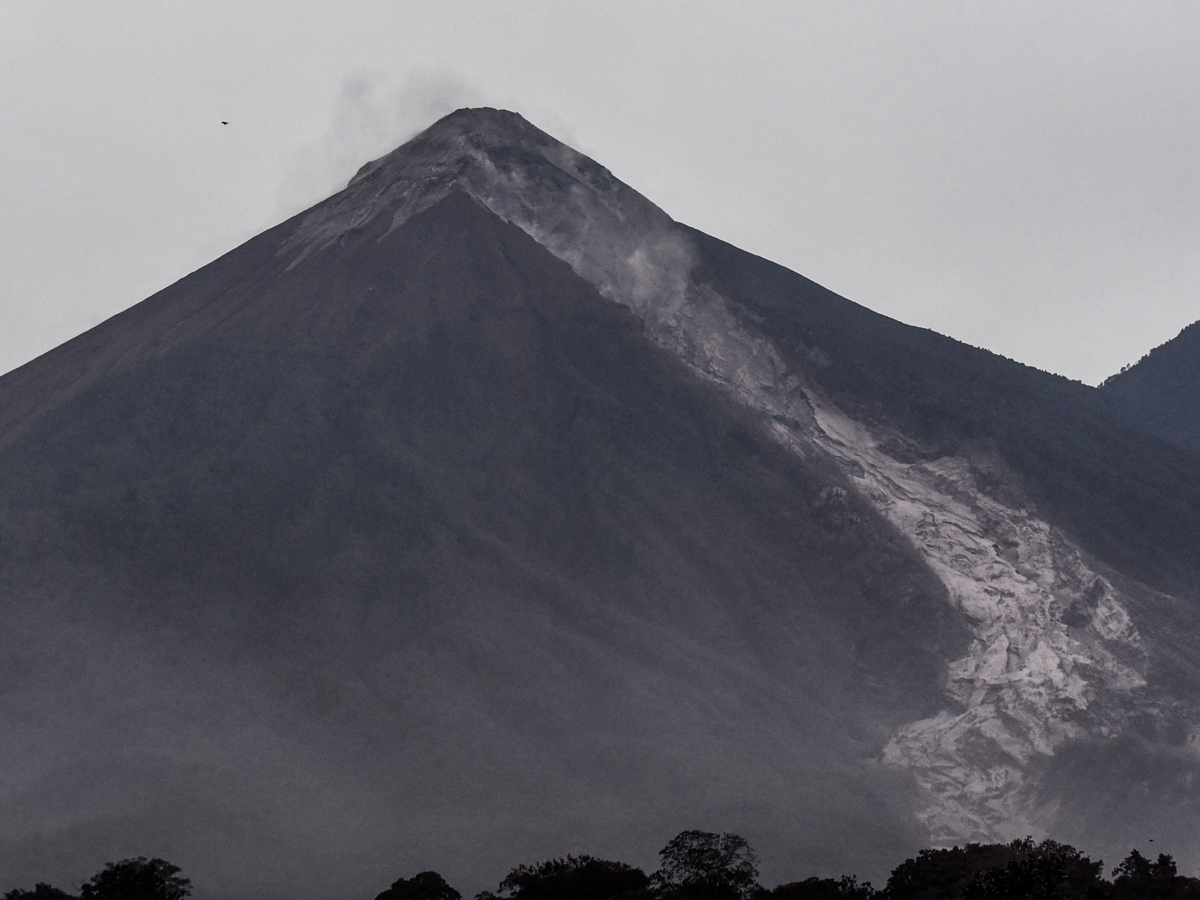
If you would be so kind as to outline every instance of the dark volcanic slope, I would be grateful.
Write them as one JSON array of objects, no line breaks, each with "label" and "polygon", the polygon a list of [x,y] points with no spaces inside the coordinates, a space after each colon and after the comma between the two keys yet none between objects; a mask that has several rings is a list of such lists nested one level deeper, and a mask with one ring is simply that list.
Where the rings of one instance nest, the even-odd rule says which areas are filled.
[{"label": "dark volcanic slope", "polygon": [[737,828],[755,839],[782,877],[823,866],[879,866],[920,841],[898,780],[871,767],[890,728],[936,708],[942,661],[962,649],[965,634],[937,582],[889,525],[837,486],[840,476],[764,441],[756,424],[652,344],[630,312],[608,301],[526,235],[457,192],[393,230],[366,229],[289,272],[276,250],[290,233],[288,223],[0,382],[7,425],[0,460],[0,656],[4,819],[0,823],[0,868],[10,880],[71,883],[120,853],[164,854],[218,894],[366,896],[407,872],[434,866],[474,891],[525,857],[588,851],[638,860],[682,827]]},{"label": "dark volcanic slope", "polygon": [[906,451],[930,457],[965,452],[987,453],[1004,460],[1016,482],[995,488],[1016,489],[1034,501],[1043,512],[1116,568],[1193,595],[1200,585],[1200,456],[1147,437],[1092,388],[871,312],[786,269],[693,230],[701,261],[696,275],[742,306],[789,356],[789,361],[860,419],[897,428],[919,443]]},{"label": "dark volcanic slope", "polygon": [[[1195,326],[1099,391],[873,313],[792,272],[692,230],[698,258],[694,277],[738,305],[744,318],[772,338],[789,363],[879,436],[879,449],[907,468],[954,457],[972,461],[976,490],[1006,506],[1031,507],[1105,563],[1139,634],[1133,645],[1144,657],[1144,684],[1112,704],[1125,723],[1077,735],[1036,763],[1035,821],[1050,834],[1113,858],[1151,833],[1193,867],[1200,796],[1195,721],[1200,682],[1200,474],[1200,443],[1189,443],[1189,424],[1197,421],[1195,364],[1200,357]],[[1021,678],[1029,670],[1013,658],[1017,629],[1001,626],[1004,638],[978,631],[969,656],[982,662],[987,646],[1008,646],[1008,663],[1000,680]],[[1053,567],[1017,537],[1011,545],[1018,561],[1039,577],[1057,578]],[[1132,414],[1115,398],[1141,397],[1142,418]],[[954,759],[987,758],[979,739]],[[1074,612],[1051,612],[1070,628],[1080,623]],[[1176,594],[1173,598],[1127,580],[1116,572]],[[1012,530],[996,530],[998,557]],[[983,583],[982,591],[1006,596],[1005,587]],[[1052,603],[1071,604],[1055,584]],[[994,775],[1005,766],[995,762],[978,767]],[[974,685],[977,698],[996,688]],[[1162,437],[1143,430],[1148,420]]]},{"label": "dark volcanic slope", "polygon": [[1200,321],[1184,329],[1178,336],[1153,350],[1135,365],[1106,380],[1100,390],[1124,403],[1132,419],[1152,431],[1187,448],[1200,452]]}]

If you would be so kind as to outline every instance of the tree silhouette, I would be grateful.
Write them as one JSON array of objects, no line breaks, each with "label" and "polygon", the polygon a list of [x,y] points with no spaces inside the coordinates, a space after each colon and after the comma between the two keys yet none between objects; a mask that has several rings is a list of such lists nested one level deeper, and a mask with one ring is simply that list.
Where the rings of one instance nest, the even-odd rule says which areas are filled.
[{"label": "tree silhouette", "polygon": [[813,877],[800,881],[780,885],[769,891],[765,891],[759,896],[765,900],[872,900],[878,893],[869,882],[859,882],[855,876],[843,876],[837,879]]},{"label": "tree silhouette", "polygon": [[37,883],[33,889],[14,889],[3,894],[2,900],[77,900],[74,896],[58,888],[53,887],[45,883]]},{"label": "tree silhouette", "polygon": [[496,894],[485,892],[478,897],[499,897],[508,900],[559,900],[564,897],[573,900],[606,900],[633,895],[647,887],[649,880],[643,871],[620,862],[599,859],[586,855],[568,857],[515,867],[502,881]]},{"label": "tree silhouette", "polygon": [[159,858],[147,860],[144,856],[109,864],[81,887],[80,900],[183,900],[191,894],[191,879],[179,877],[179,868]]},{"label": "tree silhouette", "polygon": [[962,892],[963,900],[1057,900],[1064,898],[1088,898],[1100,891],[1102,863],[1093,862],[1075,848],[1049,840],[1036,844],[1027,838],[1008,845],[1019,854],[1005,864],[976,874]]},{"label": "tree silhouette", "polygon": [[745,839],[735,834],[719,834],[695,830],[680,832],[660,852],[660,869],[652,876],[651,885],[668,897],[692,900],[747,900],[759,891],[756,855]]},{"label": "tree silhouette", "polygon": [[1135,849],[1113,870],[1113,895],[1119,900],[1200,900],[1200,880],[1178,875],[1175,861],[1171,855],[1161,854],[1153,862]]},{"label": "tree silhouette", "polygon": [[461,900],[461,893],[448,885],[439,873],[432,871],[418,873],[410,879],[400,879],[393,883],[390,888],[376,896],[376,900]]}]

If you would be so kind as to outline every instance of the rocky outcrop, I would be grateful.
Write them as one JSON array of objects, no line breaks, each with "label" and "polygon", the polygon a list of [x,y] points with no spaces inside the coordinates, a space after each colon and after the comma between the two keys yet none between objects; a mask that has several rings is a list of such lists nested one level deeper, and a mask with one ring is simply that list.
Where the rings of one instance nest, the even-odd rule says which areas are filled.
[{"label": "rocky outcrop", "polygon": [[973,633],[969,653],[949,664],[946,684],[947,710],[900,729],[884,751],[885,763],[912,771],[925,792],[928,803],[922,815],[935,841],[987,840],[1037,832],[1026,775],[1035,758],[1048,756],[1069,739],[1085,736],[1114,737],[1132,713],[1145,709],[1146,652],[1117,589],[1091,568],[1068,538],[1026,508],[991,497],[981,489],[971,460],[953,457],[903,463],[883,452],[867,429],[814,396],[818,443],[846,466],[857,486],[911,541],[948,589],[950,598],[966,615]]}]

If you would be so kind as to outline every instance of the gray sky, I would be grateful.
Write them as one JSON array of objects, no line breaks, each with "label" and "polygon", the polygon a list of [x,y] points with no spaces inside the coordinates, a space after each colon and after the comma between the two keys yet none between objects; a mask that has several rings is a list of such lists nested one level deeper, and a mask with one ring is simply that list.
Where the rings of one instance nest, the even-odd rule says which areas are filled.
[{"label": "gray sky", "polygon": [[13,367],[132,304],[342,185],[357,167],[457,105],[508,107],[595,158],[680,220],[788,266],[873,309],[1093,384],[1200,317],[1200,3],[920,2],[460,2],[207,0],[184,4],[122,0],[1,0],[0,10],[0,372]]}]

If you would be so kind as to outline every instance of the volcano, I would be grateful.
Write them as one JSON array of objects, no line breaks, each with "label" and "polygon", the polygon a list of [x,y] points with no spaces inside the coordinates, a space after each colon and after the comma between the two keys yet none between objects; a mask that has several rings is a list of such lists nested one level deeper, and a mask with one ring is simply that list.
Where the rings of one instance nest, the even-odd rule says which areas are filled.
[{"label": "volcano", "polygon": [[508,111],[457,111],[359,172],[344,190],[0,380],[0,868],[11,880],[72,885],[121,855],[164,856],[185,869],[205,896],[372,896],[400,876],[433,867],[466,892],[494,885],[515,862],[582,852],[652,866],[652,852],[684,827],[740,832],[759,850],[765,882],[844,871],[876,878],[920,845],[1048,833],[1110,857],[1146,837],[1195,865],[1200,773],[1200,453],[1143,430],[1097,391],[877,315],[793,273],[678,223],[600,166]]}]

